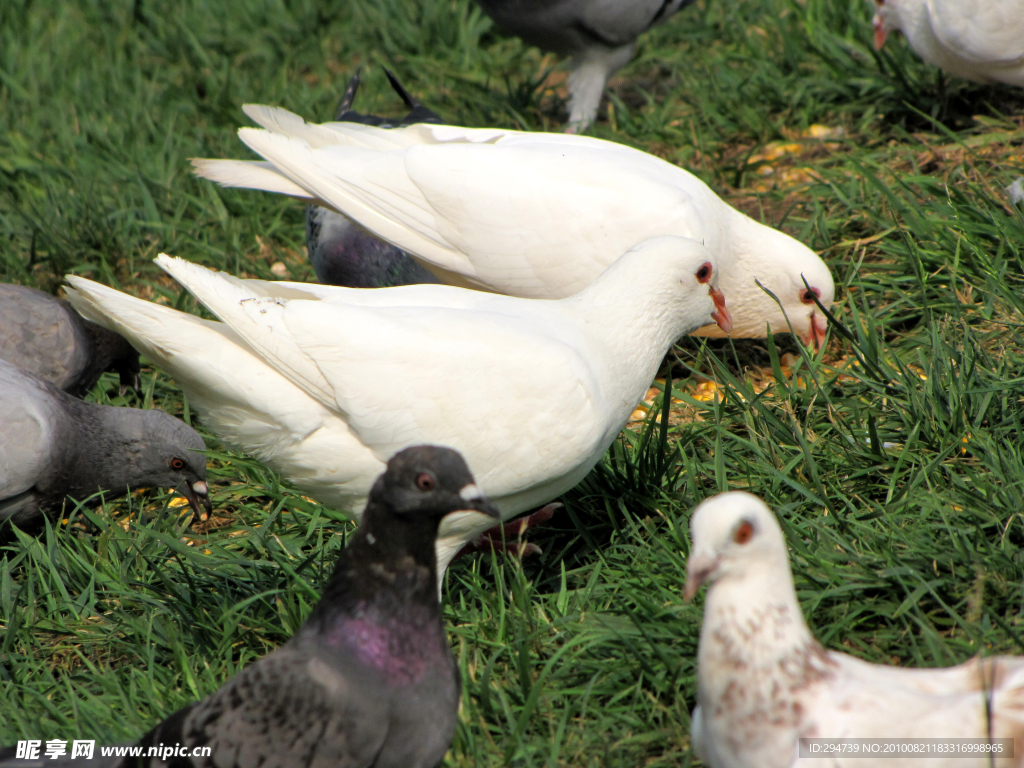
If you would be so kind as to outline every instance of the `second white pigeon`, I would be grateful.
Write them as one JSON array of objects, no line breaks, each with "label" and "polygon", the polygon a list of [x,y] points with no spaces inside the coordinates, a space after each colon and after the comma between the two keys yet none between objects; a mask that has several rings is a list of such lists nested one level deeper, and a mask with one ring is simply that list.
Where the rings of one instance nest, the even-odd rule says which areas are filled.
[{"label": "second white pigeon", "polygon": [[[450,446],[463,454],[481,488],[500,508],[504,519],[547,503],[578,483],[605,452],[649,387],[667,350],[679,337],[710,322],[729,328],[729,316],[720,290],[714,256],[698,243],[675,236],[646,240],[622,256],[602,277],[576,296],[556,301],[528,300],[439,285],[365,289],[240,279],[162,254],[156,261],[223,322],[214,322],[139,299],[77,276],[68,276],[68,300],[87,317],[117,331],[178,382],[209,429],[227,443],[263,461],[321,502],[359,515],[373,482],[393,454],[413,444]],[[461,546],[482,534],[478,515],[452,516],[443,524],[437,547],[441,573]]]},{"label": "second white pigeon", "polygon": [[811,768],[826,765],[838,768],[917,766],[921,768],[959,767],[986,768],[1024,765],[1019,749],[1008,760],[997,752],[945,753],[896,757],[876,753],[867,761],[851,752],[800,758],[800,738],[837,739],[1024,738],[1024,659],[1013,657],[978,658],[953,668],[909,669],[873,664],[821,647],[808,629],[795,594],[785,539],[773,513],[757,496],[733,491],[709,499],[698,506],[691,517],[692,548],[688,563],[687,597],[692,597],[702,584],[709,583],[698,651],[698,704],[692,716],[692,744],[704,763],[714,768]]},{"label": "second white pigeon", "polygon": [[[239,136],[266,161],[193,160],[197,174],[227,186],[254,188],[289,195],[336,210],[421,261],[444,282],[528,298],[564,298],[580,292],[631,246],[653,236],[678,235],[702,242],[718,259],[721,290],[729,297],[734,337],[759,337],[793,330],[807,343],[820,343],[828,326],[814,299],[827,308],[834,299],[834,284],[828,268],[814,252],[790,236],[753,220],[718,198],[699,178],[653,155],[612,142],[579,136],[421,124],[388,130],[342,122],[314,125],[281,108],[247,105],[244,112],[265,129],[240,128]],[[704,336],[724,336],[720,328],[712,324],[697,331]],[[782,307],[759,287],[758,282],[776,296]]]},{"label": "second white pigeon", "polygon": [[872,0],[877,7],[873,21],[875,47],[881,49],[891,31],[903,31],[911,48],[925,61],[954,75],[979,82],[1000,82],[1024,87],[1024,0]]}]

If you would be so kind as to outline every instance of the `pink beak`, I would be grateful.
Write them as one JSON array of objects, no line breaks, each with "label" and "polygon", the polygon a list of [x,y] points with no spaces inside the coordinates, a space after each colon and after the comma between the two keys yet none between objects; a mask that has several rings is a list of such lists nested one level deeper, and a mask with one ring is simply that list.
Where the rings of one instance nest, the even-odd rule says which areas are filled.
[{"label": "pink beak", "polygon": [[811,323],[811,327],[806,335],[802,339],[805,345],[812,346],[815,350],[819,350],[824,341],[827,331],[827,322],[824,316],[820,315],[816,312],[813,312],[810,317]]},{"label": "pink beak", "polygon": [[719,289],[713,288],[709,288],[709,293],[717,310],[710,314],[717,324],[727,336],[732,330],[732,321],[731,316],[726,306],[726,301],[724,295]]},{"label": "pink beak", "polygon": [[880,50],[884,45],[887,38],[888,32],[884,27],[880,17],[877,13],[873,18],[874,38],[874,45],[876,50]]}]

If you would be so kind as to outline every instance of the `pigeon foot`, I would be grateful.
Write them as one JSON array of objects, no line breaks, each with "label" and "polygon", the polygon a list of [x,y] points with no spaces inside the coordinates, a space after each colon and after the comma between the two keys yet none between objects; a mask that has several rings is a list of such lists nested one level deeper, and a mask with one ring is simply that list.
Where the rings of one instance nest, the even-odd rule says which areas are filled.
[{"label": "pigeon foot", "polygon": [[535,544],[523,541],[522,536],[528,529],[548,521],[562,504],[558,502],[552,502],[532,513],[504,524],[493,527],[462,547],[453,559],[478,551],[494,551],[522,559],[530,555],[539,554],[542,550]]}]

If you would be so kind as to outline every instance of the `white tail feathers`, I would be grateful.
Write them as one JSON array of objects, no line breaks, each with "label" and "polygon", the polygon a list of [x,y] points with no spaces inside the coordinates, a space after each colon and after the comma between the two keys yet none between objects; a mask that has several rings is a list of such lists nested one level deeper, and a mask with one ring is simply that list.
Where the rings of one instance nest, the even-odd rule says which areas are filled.
[{"label": "white tail feathers", "polygon": [[283,175],[270,163],[263,161],[248,161],[213,159],[193,158],[191,161],[196,175],[215,182],[226,187],[235,187],[256,189],[291,196],[315,204],[323,204],[302,187],[296,184]]},{"label": "white tail feathers", "polygon": [[314,361],[299,348],[284,325],[282,314],[287,300],[248,289],[243,281],[226,274],[162,253],[154,260],[157,264],[194,295],[202,304],[240,336],[253,351],[299,387],[328,407],[337,407],[333,389]]}]

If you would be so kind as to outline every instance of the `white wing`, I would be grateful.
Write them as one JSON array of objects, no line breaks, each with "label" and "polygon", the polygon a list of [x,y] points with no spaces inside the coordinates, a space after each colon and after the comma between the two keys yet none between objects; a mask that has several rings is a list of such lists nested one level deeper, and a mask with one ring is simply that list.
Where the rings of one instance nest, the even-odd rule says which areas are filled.
[{"label": "white wing", "polygon": [[[1018,661],[1005,658],[995,662],[1000,671],[994,686],[978,687],[972,662],[952,668],[914,670],[870,664],[836,653],[829,656],[841,663],[842,671],[826,686],[818,686],[816,694],[803,702],[809,720],[801,735],[823,738],[980,738],[991,734],[994,738],[1020,737],[1024,732],[1024,674]],[[938,756],[921,762],[921,766],[954,766],[968,763],[945,756]],[[883,766],[903,766],[903,760],[881,760],[871,763]],[[796,764],[810,767],[822,760],[813,758]],[[988,765],[987,759],[978,759],[977,765]],[[991,721],[987,712],[986,697],[990,703]]]},{"label": "white wing", "polygon": [[561,298],[582,290],[617,257],[643,239],[668,233],[692,237],[721,254],[731,210],[694,176],[651,155],[619,145],[585,137],[422,125],[386,130],[340,122],[313,127],[284,110],[263,107],[248,114],[274,130],[240,129],[240,137],[276,170],[261,166],[248,175],[238,172],[238,161],[199,160],[196,172],[221,183],[249,186],[325,202],[375,233],[442,271],[446,280],[526,297]]},{"label": "white wing", "polygon": [[361,306],[324,301],[270,298],[245,292],[244,283],[181,260],[162,256],[159,262],[244,340],[267,364],[320,403],[343,418],[374,455],[383,460],[409,444],[432,443],[450,446],[462,452],[482,487],[494,498],[515,494],[579,469],[581,456],[599,455],[606,435],[620,425],[607,423],[618,410],[606,402],[593,364],[604,359],[557,305],[539,302],[513,321],[504,306],[515,300],[481,294],[483,300],[496,301],[500,311],[432,306]]},{"label": "white wing", "polygon": [[981,64],[1005,65],[1024,62],[1024,0],[928,0],[928,8],[934,32],[941,42],[962,58]]},{"label": "white wing", "polygon": [[225,324],[210,321],[136,298],[83,278],[69,276],[68,299],[82,315],[122,334],[153,363],[174,377],[206,424],[219,438],[273,467],[321,501],[358,514],[369,488],[384,466],[336,413],[322,405],[254,354],[238,334]]}]

